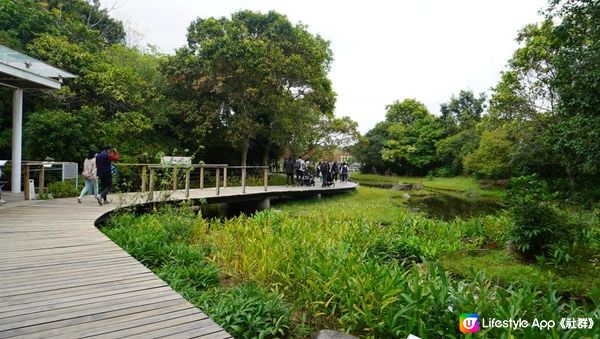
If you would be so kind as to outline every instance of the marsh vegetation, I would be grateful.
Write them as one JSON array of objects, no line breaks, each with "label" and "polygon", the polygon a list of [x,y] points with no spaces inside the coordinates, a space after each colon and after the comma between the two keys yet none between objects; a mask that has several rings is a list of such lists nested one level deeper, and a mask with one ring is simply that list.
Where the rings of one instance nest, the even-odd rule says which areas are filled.
[{"label": "marsh vegetation", "polygon": [[[491,214],[445,221],[410,212],[401,199],[403,192],[386,189],[361,187],[358,192],[322,199],[286,202],[250,216],[242,215],[233,218],[208,220],[191,212],[189,208],[166,209],[142,216],[120,215],[102,229],[110,237],[236,337],[308,337],[318,329],[326,328],[335,329],[366,337],[398,337],[412,333],[423,338],[459,337],[458,318],[461,313],[477,313],[485,317],[501,319],[513,318],[554,320],[558,323],[562,317],[599,318],[600,295],[598,267],[600,248],[600,229],[597,216],[592,212],[564,212],[572,226],[583,231],[569,250],[570,259],[540,256],[538,261],[525,261],[514,247],[515,240],[511,238],[515,217],[508,209]],[[528,328],[513,331],[487,328],[479,331],[482,335],[492,337],[536,337],[576,338],[595,335],[593,330],[564,331],[559,328],[544,331]]]}]

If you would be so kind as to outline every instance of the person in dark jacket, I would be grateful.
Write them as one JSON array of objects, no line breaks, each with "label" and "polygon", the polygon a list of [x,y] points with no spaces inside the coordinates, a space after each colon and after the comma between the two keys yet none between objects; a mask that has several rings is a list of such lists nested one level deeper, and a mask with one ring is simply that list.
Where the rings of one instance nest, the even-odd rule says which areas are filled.
[{"label": "person in dark jacket", "polygon": [[294,165],[295,163],[292,157],[288,157],[284,162],[284,168],[286,175],[286,185],[287,187],[288,183],[293,186],[294,184]]},{"label": "person in dark jacket", "polygon": [[341,167],[341,180],[342,182],[346,182],[348,179],[349,168],[347,164],[344,161]]},{"label": "person in dark jacket", "polygon": [[322,187],[326,187],[328,181],[330,181],[330,166],[328,160],[327,162],[327,158],[325,158],[324,161],[321,162],[320,169],[322,176]]},{"label": "person in dark jacket", "polygon": [[338,180],[339,166],[337,162],[335,161],[334,161],[331,167],[332,180],[335,181],[337,181]]},{"label": "person in dark jacket", "polygon": [[101,152],[96,155],[96,163],[97,175],[100,180],[100,195],[104,203],[108,203],[107,196],[110,192],[112,185],[112,181],[111,162],[109,159],[109,151],[112,147],[108,145],[103,145]]}]

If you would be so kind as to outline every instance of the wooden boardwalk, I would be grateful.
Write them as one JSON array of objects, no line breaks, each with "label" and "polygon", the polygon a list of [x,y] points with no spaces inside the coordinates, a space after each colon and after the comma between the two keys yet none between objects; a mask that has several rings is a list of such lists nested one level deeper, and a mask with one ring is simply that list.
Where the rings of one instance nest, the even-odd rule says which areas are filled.
[{"label": "wooden boardwalk", "polygon": [[[118,338],[122,337],[149,338],[169,337],[176,338],[231,338],[229,334],[207,316],[184,299],[150,271],[106,237],[93,225],[98,218],[120,206],[144,202],[141,194],[111,195],[112,203],[100,207],[91,196],[84,197],[82,204],[78,204],[75,198],[20,202],[0,206],[0,338],[42,338],[55,337],[66,338],[101,337]],[[321,189],[269,187],[269,194],[277,195],[308,192],[318,193]],[[190,191],[190,197],[215,199],[215,189],[195,190]],[[240,198],[240,187],[221,189],[220,198]],[[245,197],[266,194],[262,188],[248,187]],[[342,191],[356,188],[355,184],[345,184],[325,191]],[[171,196],[175,199],[183,193],[177,192]]]}]

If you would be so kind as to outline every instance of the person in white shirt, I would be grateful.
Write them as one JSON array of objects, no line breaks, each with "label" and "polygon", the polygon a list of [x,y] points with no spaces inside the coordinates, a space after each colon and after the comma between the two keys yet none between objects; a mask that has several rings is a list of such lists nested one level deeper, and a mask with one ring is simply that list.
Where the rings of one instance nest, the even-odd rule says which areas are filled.
[{"label": "person in white shirt", "polygon": [[78,198],[78,203],[82,202],[81,200],[83,196],[89,193],[94,195],[98,203],[102,206],[102,201],[99,194],[98,189],[97,172],[95,152],[92,150],[90,150],[87,157],[84,162],[82,175],[85,180],[85,184]]}]

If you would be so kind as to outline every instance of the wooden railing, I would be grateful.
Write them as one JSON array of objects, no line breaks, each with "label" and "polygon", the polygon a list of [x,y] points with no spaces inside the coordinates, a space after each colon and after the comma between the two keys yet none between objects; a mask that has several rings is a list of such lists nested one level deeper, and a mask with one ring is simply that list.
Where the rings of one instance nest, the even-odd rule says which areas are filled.
[{"label": "wooden railing", "polygon": [[172,170],[171,179],[171,183],[173,191],[177,191],[179,186],[178,177],[179,171],[185,171],[185,182],[184,189],[186,198],[189,198],[189,191],[191,187],[190,178],[192,171],[199,170],[199,189],[205,189],[205,177],[208,170],[215,170],[215,181],[216,195],[220,195],[221,187],[228,188],[228,169],[241,170],[241,189],[242,193],[246,193],[247,169],[262,169],[263,177],[264,190],[268,191],[268,166],[230,166],[226,164],[203,164],[181,165],[142,164],[132,163],[114,163],[118,167],[141,167],[141,193],[148,193],[148,201],[154,201],[155,183],[158,171]]},{"label": "wooden railing", "polygon": [[[35,198],[30,196],[29,183],[31,176],[31,170],[35,168],[39,168],[38,183],[38,194],[41,194],[45,192],[45,174],[46,168],[50,168],[56,165],[70,164],[75,165],[75,163],[69,162],[42,161],[22,161],[23,171],[23,185],[24,199],[27,200],[31,198]],[[75,171],[72,173],[75,174]],[[77,180],[77,178],[74,179]]]}]

